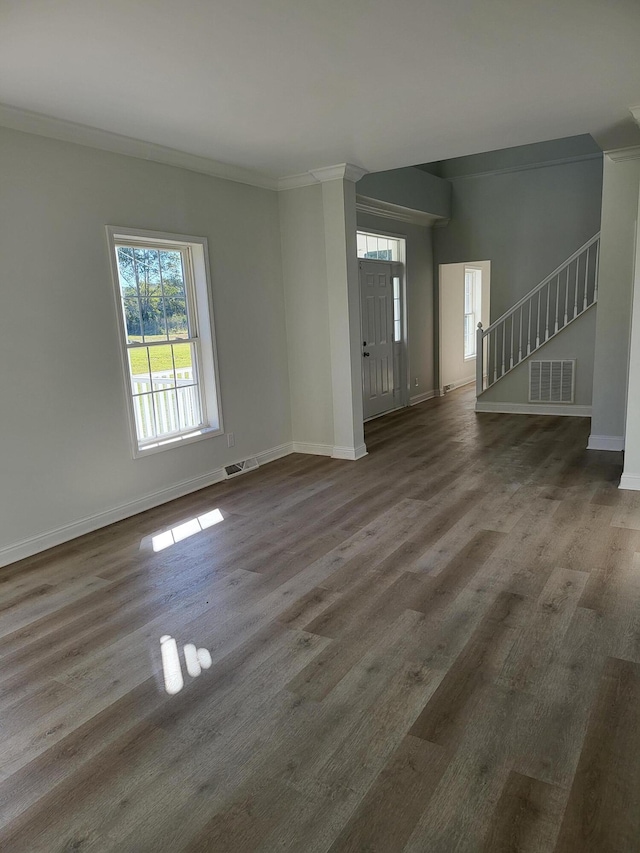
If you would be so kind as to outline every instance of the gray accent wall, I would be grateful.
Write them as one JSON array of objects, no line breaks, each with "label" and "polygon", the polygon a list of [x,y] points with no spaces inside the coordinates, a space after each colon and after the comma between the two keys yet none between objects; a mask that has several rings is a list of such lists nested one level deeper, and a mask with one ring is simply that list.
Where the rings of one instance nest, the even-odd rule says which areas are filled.
[{"label": "gray accent wall", "polygon": [[[592,343],[594,339],[597,313],[596,305],[581,315],[564,330],[541,347],[528,359],[520,363],[495,385],[485,390],[479,399],[484,403],[511,403],[528,404],[529,361],[534,360],[553,360],[576,359],[576,364],[574,405],[591,407],[592,401],[594,350]],[[569,404],[563,404],[564,409]]]},{"label": "gray accent wall", "polygon": [[356,190],[359,196],[376,199],[402,207],[427,213],[433,216],[448,218],[451,212],[451,186],[448,181],[413,167],[409,167],[382,172],[367,174],[356,183]]},{"label": "gray accent wall", "polygon": [[591,159],[481,174],[452,177],[452,216],[448,225],[434,230],[435,263],[458,263],[478,258],[490,260],[492,265],[491,298],[492,320],[500,316],[599,230],[602,192],[602,155],[594,155]]}]

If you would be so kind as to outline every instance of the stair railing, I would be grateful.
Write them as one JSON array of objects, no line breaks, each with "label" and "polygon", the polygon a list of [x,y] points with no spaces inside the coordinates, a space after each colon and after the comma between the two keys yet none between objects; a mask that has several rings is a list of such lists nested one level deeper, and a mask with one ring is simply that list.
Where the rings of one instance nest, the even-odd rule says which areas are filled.
[{"label": "stair railing", "polygon": [[579,316],[598,300],[598,270],[600,233],[598,232],[525,296],[485,329],[478,323],[476,343],[476,391],[478,395],[500,379]]}]

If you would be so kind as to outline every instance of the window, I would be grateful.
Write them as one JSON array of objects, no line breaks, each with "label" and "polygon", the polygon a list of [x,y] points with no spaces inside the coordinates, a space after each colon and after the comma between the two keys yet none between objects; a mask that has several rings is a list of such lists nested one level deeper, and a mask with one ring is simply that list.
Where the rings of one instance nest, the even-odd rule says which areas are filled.
[{"label": "window", "polygon": [[401,261],[400,252],[400,239],[381,235],[367,233],[358,231],[357,234],[357,257],[363,259],[393,261]]},{"label": "window", "polygon": [[394,342],[402,342],[402,313],[400,287],[400,276],[393,276],[393,305],[394,327]]},{"label": "window", "polygon": [[481,314],[481,270],[467,267],[465,271],[464,294],[464,359],[476,358],[476,330]]},{"label": "window", "polygon": [[135,456],[222,433],[213,328],[207,270],[207,245],[205,239],[108,227],[121,338],[123,363],[128,391],[128,405]]}]

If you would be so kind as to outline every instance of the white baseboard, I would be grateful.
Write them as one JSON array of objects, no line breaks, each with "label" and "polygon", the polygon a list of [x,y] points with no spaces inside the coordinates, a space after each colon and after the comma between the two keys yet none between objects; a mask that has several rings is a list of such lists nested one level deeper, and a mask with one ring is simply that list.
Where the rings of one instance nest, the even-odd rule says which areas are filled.
[{"label": "white baseboard", "polygon": [[260,464],[266,464],[277,459],[282,458],[295,452],[293,443],[291,442],[267,450],[257,454],[255,456]]},{"label": "white baseboard", "polygon": [[640,491],[640,475],[636,474],[629,474],[623,473],[619,486],[620,489],[632,490],[636,491]]},{"label": "white baseboard", "polygon": [[[72,523],[0,549],[0,567],[13,563],[104,527],[225,480],[225,468],[218,468],[208,473],[179,483],[100,513],[85,517]],[[260,464],[265,464],[293,453],[293,443],[288,443],[254,454]]]},{"label": "white baseboard", "polygon": [[444,396],[445,394],[458,389],[475,383],[476,379],[475,374],[473,376],[465,378],[457,382],[451,383],[447,386],[447,390],[445,391],[444,387],[439,389],[439,395]]},{"label": "white baseboard", "polygon": [[531,404],[492,402],[476,400],[475,412],[489,413],[522,414],[585,417],[591,417],[593,407],[581,405],[541,404],[535,403]]},{"label": "white baseboard", "polygon": [[413,406],[431,399],[440,395],[438,389],[434,389],[409,398],[409,406]]},{"label": "white baseboard", "polygon": [[109,510],[86,517],[72,523],[0,549],[0,567],[20,560],[106,526],[226,479],[224,468],[219,468],[207,474],[199,476],[118,506]]},{"label": "white baseboard", "polygon": [[331,454],[333,458],[347,460],[355,461],[367,455],[366,445],[363,444],[357,447],[339,446],[334,446]]},{"label": "white baseboard", "polygon": [[311,443],[297,442],[294,441],[292,446],[294,453],[328,456],[332,456],[333,450],[333,446],[331,445]]},{"label": "white baseboard", "polygon": [[591,434],[589,437],[588,445],[587,449],[593,450],[614,451],[620,451],[624,450],[624,436],[597,435]]}]

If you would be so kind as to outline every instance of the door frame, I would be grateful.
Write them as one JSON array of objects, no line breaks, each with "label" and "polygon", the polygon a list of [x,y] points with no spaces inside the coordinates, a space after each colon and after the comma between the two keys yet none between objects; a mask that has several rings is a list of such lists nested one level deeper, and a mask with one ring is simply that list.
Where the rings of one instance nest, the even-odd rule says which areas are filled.
[{"label": "door frame", "polygon": [[[399,261],[391,261],[358,257],[358,279],[360,306],[362,302],[362,294],[360,276],[360,262],[392,266],[392,277],[396,274],[394,268],[398,269],[400,280],[401,336],[398,349],[399,357],[399,405],[380,414],[365,419],[363,410],[363,422],[367,422],[390,413],[409,406],[410,386],[410,368],[408,354],[408,326],[407,293],[406,235],[394,232],[389,232],[384,230],[358,227],[356,232],[393,238],[399,240]],[[360,320],[360,332],[359,349],[362,350],[362,314]],[[394,360],[396,355],[395,342],[394,343]]]}]

